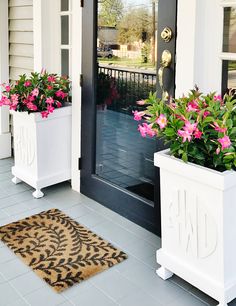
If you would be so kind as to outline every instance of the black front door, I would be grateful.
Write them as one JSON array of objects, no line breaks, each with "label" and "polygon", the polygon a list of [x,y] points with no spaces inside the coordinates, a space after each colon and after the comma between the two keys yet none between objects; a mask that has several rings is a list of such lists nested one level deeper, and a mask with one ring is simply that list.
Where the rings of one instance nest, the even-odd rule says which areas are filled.
[{"label": "black front door", "polygon": [[133,112],[143,108],[135,102],[146,98],[150,91],[157,91],[159,95],[173,95],[175,84],[174,64],[175,52],[176,26],[176,0],[98,0],[84,1],[83,13],[82,68],[83,77],[82,92],[82,143],[81,166],[81,192],[91,198],[146,228],[160,235],[160,206],[159,173],[153,164],[153,153],[163,148],[163,143],[152,138],[142,138],[137,130],[138,122],[133,120]]}]

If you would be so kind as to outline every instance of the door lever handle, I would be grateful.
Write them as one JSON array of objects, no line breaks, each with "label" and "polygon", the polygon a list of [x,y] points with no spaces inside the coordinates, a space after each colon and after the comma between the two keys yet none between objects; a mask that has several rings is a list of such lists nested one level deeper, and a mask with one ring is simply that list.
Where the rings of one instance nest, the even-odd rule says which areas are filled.
[{"label": "door lever handle", "polygon": [[171,66],[172,60],[172,56],[169,50],[164,50],[162,54],[161,61],[160,65],[161,65],[158,71],[158,74],[159,84],[162,91],[162,99],[164,100],[168,100],[169,96],[168,92],[167,91],[164,86],[164,72],[165,68],[167,68]]}]

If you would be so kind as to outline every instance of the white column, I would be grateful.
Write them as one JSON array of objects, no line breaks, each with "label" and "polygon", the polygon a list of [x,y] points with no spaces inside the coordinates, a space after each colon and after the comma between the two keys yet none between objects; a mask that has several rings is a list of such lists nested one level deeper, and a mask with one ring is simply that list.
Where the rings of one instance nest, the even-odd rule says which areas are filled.
[{"label": "white column", "polygon": [[80,1],[76,0],[72,0],[72,30],[71,28],[72,36],[72,77],[72,108],[72,181],[71,179],[73,189],[79,192],[80,190],[80,172],[78,169],[78,159],[81,155],[81,149],[80,145],[81,141],[81,94],[80,81],[81,67],[82,45],[82,39],[81,41],[82,33],[82,10],[80,6]]},{"label": "white column", "polygon": [[60,73],[60,17],[59,13],[60,7],[60,1],[56,0],[33,0],[33,17],[34,23],[33,27],[34,33],[34,71],[40,72],[42,68],[45,68],[48,72],[53,73]]},{"label": "white column", "polygon": [[[0,83],[8,82],[9,78],[9,58],[8,60],[9,55],[8,36],[8,0],[0,0],[0,31],[1,35],[0,44]],[[7,107],[0,107],[0,159],[10,157],[11,155],[11,135],[9,131],[9,111]]]},{"label": "white column", "polygon": [[222,66],[220,58],[220,54],[222,46],[223,33],[223,11],[219,0],[178,0],[177,27],[177,36],[176,59],[176,97],[188,92],[196,83],[202,92],[206,93],[210,91],[214,91],[221,92],[221,78]]}]

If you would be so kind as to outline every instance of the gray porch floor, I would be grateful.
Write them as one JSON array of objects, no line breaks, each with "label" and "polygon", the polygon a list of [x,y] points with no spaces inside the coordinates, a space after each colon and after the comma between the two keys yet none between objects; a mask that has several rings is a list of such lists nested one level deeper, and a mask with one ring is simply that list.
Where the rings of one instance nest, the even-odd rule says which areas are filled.
[{"label": "gray porch floor", "polygon": [[[113,306],[117,305],[126,306],[193,306],[216,305],[215,301],[176,276],[167,281],[163,281],[156,275],[155,271],[158,266],[155,261],[155,252],[160,246],[160,238],[90,199],[71,190],[69,183],[65,183],[44,189],[45,197],[37,200],[32,198],[32,188],[25,184],[14,185],[11,181],[12,176],[10,170],[13,163],[12,159],[0,160],[0,226],[51,208],[58,208],[89,228],[125,251],[129,256],[128,260],[69,289],[60,294],[56,293],[24,264],[5,246],[0,241],[0,306],[52,306],[56,305],[67,306],[71,305],[86,306]],[[236,305],[236,301],[229,303],[230,306]]]}]

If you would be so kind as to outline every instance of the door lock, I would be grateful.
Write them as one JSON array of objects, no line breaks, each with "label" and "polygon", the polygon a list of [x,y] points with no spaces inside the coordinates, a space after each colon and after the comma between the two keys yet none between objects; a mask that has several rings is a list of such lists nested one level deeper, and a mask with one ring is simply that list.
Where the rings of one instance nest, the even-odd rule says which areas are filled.
[{"label": "door lock", "polygon": [[162,91],[162,99],[164,100],[168,100],[169,96],[168,92],[167,91],[164,87],[163,74],[164,76],[164,69],[170,67],[172,62],[172,56],[169,50],[164,50],[162,54],[161,61],[161,66],[158,71],[159,83],[160,87]]},{"label": "door lock", "polygon": [[173,37],[173,33],[171,29],[172,28],[166,27],[165,27],[161,33],[161,37],[164,41],[168,43],[172,38]]}]

